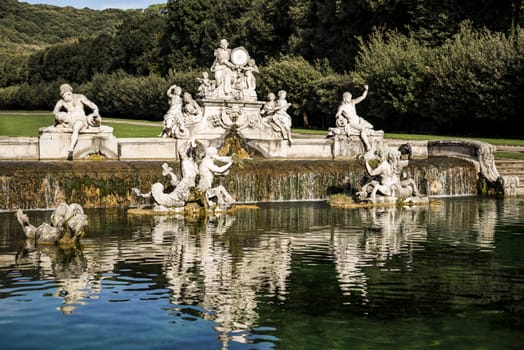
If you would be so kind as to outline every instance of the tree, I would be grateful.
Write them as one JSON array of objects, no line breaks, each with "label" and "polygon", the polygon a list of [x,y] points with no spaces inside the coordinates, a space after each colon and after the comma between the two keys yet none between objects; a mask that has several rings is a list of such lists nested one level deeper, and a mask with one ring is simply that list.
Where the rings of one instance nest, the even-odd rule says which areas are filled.
[{"label": "tree", "polygon": [[354,79],[362,84],[368,83],[370,87],[369,99],[369,114],[382,120],[383,126],[399,131],[416,131],[425,118],[425,103],[429,82],[428,71],[433,52],[419,41],[412,35],[407,36],[396,31],[380,31],[376,30],[366,41],[361,39],[361,45],[355,68]]},{"label": "tree", "polygon": [[160,72],[160,60],[159,53],[160,43],[164,34],[166,23],[166,16],[158,12],[149,12],[128,16],[119,27],[113,41],[112,71],[121,69],[131,74],[138,75],[146,75]]},{"label": "tree", "polygon": [[431,68],[433,79],[431,90],[431,113],[434,119],[451,132],[462,134],[510,134],[514,132],[514,126],[520,118],[520,112],[523,105],[522,99],[523,75],[524,32],[521,30],[512,37],[499,32],[493,32],[486,29],[482,30],[474,30],[470,22],[466,22],[461,27],[459,33],[449,40],[438,50],[438,54],[434,63]]}]

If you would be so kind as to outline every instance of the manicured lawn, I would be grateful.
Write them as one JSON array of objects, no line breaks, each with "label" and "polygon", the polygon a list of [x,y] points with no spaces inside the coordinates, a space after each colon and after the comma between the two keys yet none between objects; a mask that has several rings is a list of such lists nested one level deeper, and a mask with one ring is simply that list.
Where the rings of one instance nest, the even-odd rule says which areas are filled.
[{"label": "manicured lawn", "polygon": [[21,136],[34,137],[38,136],[38,129],[42,127],[49,126],[54,124],[54,118],[52,114],[34,114],[28,115],[24,114],[16,115],[12,115],[0,114],[0,136],[12,136],[10,137]]},{"label": "manicured lawn", "polygon": [[[19,136],[34,137],[38,136],[38,128],[49,126],[54,124],[54,116],[50,113],[43,113],[13,114],[9,114],[9,112],[2,112],[0,115],[0,136],[6,136],[15,137]],[[154,122],[107,118],[102,117],[102,124],[113,127],[113,133],[117,138],[136,137],[156,137],[162,129],[161,122]]]}]

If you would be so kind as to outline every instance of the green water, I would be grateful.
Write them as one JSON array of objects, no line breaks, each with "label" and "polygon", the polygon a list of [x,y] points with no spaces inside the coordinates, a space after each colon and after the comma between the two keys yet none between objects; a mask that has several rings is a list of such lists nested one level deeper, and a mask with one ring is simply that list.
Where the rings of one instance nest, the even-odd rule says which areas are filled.
[{"label": "green water", "polygon": [[[352,210],[329,208],[324,202],[263,204],[259,209],[241,209],[232,214],[198,222],[187,222],[179,218],[131,216],[122,210],[88,210],[89,220],[88,232],[78,248],[34,247],[24,245],[23,235],[12,212],[0,213],[0,333],[3,349],[405,349],[521,349],[524,345],[524,198],[499,200],[469,197],[441,200],[429,206],[406,209],[386,208]],[[29,219],[36,225],[49,219],[49,211],[28,211]]]}]

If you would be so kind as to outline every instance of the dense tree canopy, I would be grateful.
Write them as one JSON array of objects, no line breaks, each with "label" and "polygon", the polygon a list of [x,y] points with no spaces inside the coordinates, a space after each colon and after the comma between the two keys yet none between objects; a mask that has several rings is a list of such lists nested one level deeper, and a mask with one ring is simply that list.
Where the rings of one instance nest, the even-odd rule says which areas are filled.
[{"label": "dense tree canopy", "polygon": [[151,102],[167,84],[184,82],[188,90],[194,87],[196,77],[212,65],[213,52],[221,38],[227,38],[232,47],[245,45],[261,70],[258,79],[259,95],[286,88],[293,106],[294,123],[300,125],[307,116],[310,125],[324,128],[333,123],[333,114],[344,90],[359,94],[364,83],[370,84],[370,97],[358,108],[380,128],[403,131],[419,131],[420,124],[431,124],[445,132],[480,133],[488,132],[493,121],[504,121],[502,133],[512,133],[511,121],[517,119],[523,106],[524,59],[521,0],[168,0],[167,5],[154,5],[144,10],[93,10],[28,4],[14,0],[1,0],[0,12],[0,108],[45,108],[50,98],[49,89],[63,82],[73,83],[106,101],[119,98],[110,91],[138,99],[135,104],[107,102],[106,110],[114,115],[143,118],[149,112],[137,110],[138,106],[148,106],[151,120],[160,118],[166,101]]}]

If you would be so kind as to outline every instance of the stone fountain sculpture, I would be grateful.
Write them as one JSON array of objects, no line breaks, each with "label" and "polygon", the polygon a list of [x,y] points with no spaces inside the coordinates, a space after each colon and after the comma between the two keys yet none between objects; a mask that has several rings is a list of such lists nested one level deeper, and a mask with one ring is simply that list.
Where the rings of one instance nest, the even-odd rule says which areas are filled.
[{"label": "stone fountain sculpture", "polygon": [[70,204],[62,203],[54,211],[51,216],[51,222],[42,224],[37,227],[33,226],[29,221],[28,216],[20,209],[17,210],[16,215],[17,219],[24,231],[26,239],[33,241],[37,244],[70,244],[78,242],[84,233],[84,228],[87,224],[87,215],[85,215],[83,209],[79,204],[75,203]]},{"label": "stone fountain sculpture", "polygon": [[184,92],[184,99],[179,98],[182,92],[181,87],[175,94],[174,100],[170,97],[173,93],[168,90],[171,106],[164,119],[164,124],[161,136],[166,137],[172,137],[179,140],[194,140],[205,141],[210,146],[218,148],[223,144],[225,138],[232,135],[243,140],[242,144],[268,156],[285,156],[285,150],[293,145],[291,133],[292,117],[286,112],[290,105],[287,100],[287,92],[282,90],[278,92],[278,99],[271,93],[272,98],[265,102],[257,100],[256,85],[256,74],[260,73],[255,61],[244,47],[229,48],[229,42],[223,38],[214,52],[214,60],[210,68],[210,72],[203,72],[202,77],[198,79],[199,85],[195,101],[188,92]]},{"label": "stone fountain sculpture", "polygon": [[370,163],[373,159],[364,159],[365,166],[369,176],[370,177],[356,194],[357,199],[362,202],[368,202],[373,204],[384,203],[396,203],[399,199],[404,203],[420,204],[429,202],[428,197],[422,197],[414,180],[406,175],[403,170],[408,164],[409,160],[403,158],[402,150],[407,148],[403,145],[398,150],[390,149],[379,149],[376,154],[378,158],[372,158],[378,161],[378,165],[372,167]]},{"label": "stone fountain sculpture", "polygon": [[[200,143],[191,140],[183,143],[179,150],[181,179],[179,180],[171,167],[166,163],[162,164],[162,175],[170,178],[170,185],[168,189],[160,182],[154,183],[148,193],[142,193],[138,188],[133,188],[132,192],[137,196],[150,199],[154,211],[161,212],[175,212],[179,213],[185,211],[189,203],[196,203],[201,199],[201,206],[212,211],[220,211],[229,210],[236,202],[222,185],[213,187],[214,176],[226,176],[233,162],[231,157],[219,156],[216,148],[211,146],[206,148]],[[225,163],[217,166],[216,161]]]},{"label": "stone fountain sculpture", "polygon": [[[61,84],[60,89],[61,98],[56,104],[53,111],[55,118],[54,126],[45,127],[39,129],[40,146],[40,159],[62,159],[73,160],[73,157],[84,157],[91,154],[98,154],[103,155],[107,158],[116,158],[118,154],[118,149],[117,142],[113,135],[111,127],[101,125],[101,118],[98,107],[84,95],[74,93],[70,84]],[[67,150],[67,154],[64,158],[64,150]],[[91,112],[86,114],[86,108]]]},{"label": "stone fountain sculpture", "polygon": [[366,159],[371,159],[374,155],[375,151],[383,147],[383,130],[375,131],[373,125],[363,118],[358,115],[356,111],[356,105],[364,100],[367,96],[369,87],[365,84],[363,94],[357,98],[353,98],[351,92],[344,92],[342,101],[338,108],[336,115],[336,127],[328,129],[328,137],[334,138],[334,157],[353,157],[362,156]]}]

